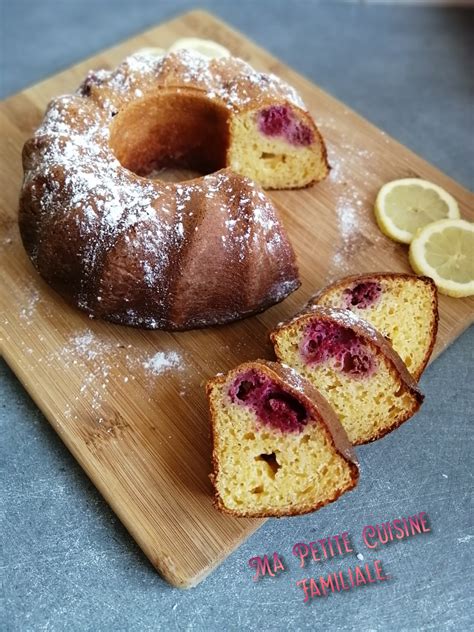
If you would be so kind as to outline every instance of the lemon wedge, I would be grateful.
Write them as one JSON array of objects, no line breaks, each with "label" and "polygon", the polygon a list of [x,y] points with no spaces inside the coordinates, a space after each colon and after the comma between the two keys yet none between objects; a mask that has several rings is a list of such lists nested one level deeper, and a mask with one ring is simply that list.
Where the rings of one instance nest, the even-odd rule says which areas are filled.
[{"label": "lemon wedge", "polygon": [[463,297],[474,295],[474,223],[459,219],[445,219],[431,223],[419,231],[411,242],[409,253],[409,259],[411,266],[416,273],[428,276],[433,279],[441,293],[454,297]]},{"label": "lemon wedge", "polygon": [[213,41],[204,39],[189,37],[191,38],[183,38],[179,39],[172,44],[168,50],[170,52],[182,49],[192,50],[208,58],[217,58],[230,56],[230,53],[228,49]]},{"label": "lemon wedge", "polygon": [[399,242],[409,244],[418,230],[431,222],[447,218],[456,219],[460,217],[459,208],[455,199],[446,191],[437,185],[422,179],[414,178],[407,178],[389,182],[380,189],[375,202],[375,217],[381,231],[389,237]]}]

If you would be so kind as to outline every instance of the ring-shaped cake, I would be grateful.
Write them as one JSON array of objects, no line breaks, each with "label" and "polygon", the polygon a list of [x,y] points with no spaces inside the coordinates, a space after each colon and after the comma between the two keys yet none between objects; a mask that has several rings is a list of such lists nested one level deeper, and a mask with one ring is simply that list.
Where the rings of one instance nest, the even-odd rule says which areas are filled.
[{"label": "ring-shaped cake", "polygon": [[[20,202],[19,224],[24,245],[39,274],[62,296],[92,316],[127,325],[165,329],[188,329],[233,321],[262,310],[286,297],[299,286],[294,253],[277,215],[275,207],[254,179],[265,188],[293,188],[305,186],[328,175],[325,144],[296,91],[275,76],[257,72],[239,58],[209,59],[182,49],[159,58],[137,54],[129,57],[113,71],[91,71],[76,93],[52,99],[40,128],[25,145],[23,153],[24,179]],[[208,175],[182,182],[167,182],[157,179],[160,169],[172,166],[189,168]]]}]

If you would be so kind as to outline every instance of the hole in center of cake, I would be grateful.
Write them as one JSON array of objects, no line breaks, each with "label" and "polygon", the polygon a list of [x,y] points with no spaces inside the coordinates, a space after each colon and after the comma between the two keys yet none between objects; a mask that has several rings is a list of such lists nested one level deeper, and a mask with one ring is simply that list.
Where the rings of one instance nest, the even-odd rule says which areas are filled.
[{"label": "hole in center of cake", "polygon": [[110,148],[123,167],[140,176],[169,181],[180,181],[211,173],[225,167],[227,150],[229,142],[228,121],[228,111],[224,106],[197,95],[169,93],[162,91],[158,94],[142,98],[128,104],[113,117],[110,124]]},{"label": "hole in center of cake", "polygon": [[255,412],[260,422],[284,432],[290,432],[301,431],[308,421],[309,414],[304,405],[295,397],[283,389],[266,375],[250,370],[239,376],[231,383],[229,390],[229,396],[232,402],[241,405],[247,406]]},{"label": "hole in center of cake", "polygon": [[352,329],[344,327],[337,323],[322,320],[320,321],[310,322],[305,331],[300,346],[300,353],[305,362],[309,364],[322,364],[331,359],[335,362],[336,367],[342,372],[349,374],[354,377],[364,377],[372,374],[375,369],[375,359],[370,348],[361,337],[356,334]]}]

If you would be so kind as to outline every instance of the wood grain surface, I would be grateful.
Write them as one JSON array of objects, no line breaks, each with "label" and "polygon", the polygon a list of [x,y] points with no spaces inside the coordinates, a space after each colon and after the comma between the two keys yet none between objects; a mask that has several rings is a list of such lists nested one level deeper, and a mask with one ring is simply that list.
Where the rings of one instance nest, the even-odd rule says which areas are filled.
[{"label": "wood grain surface", "polygon": [[[220,21],[201,11],[195,11],[152,29],[24,91],[3,102],[0,108],[0,132],[2,138],[0,208],[0,236],[2,353],[41,410],[159,572],[172,584],[185,588],[196,584],[263,522],[221,515],[211,504],[209,417],[203,387],[207,378],[242,361],[261,357],[272,358],[267,330],[299,309],[311,294],[327,282],[346,274],[379,270],[408,271],[407,250],[382,236],[374,223],[372,208],[377,189],[387,180],[417,175],[442,185],[458,199],[463,217],[473,218],[473,196],[468,191]],[[272,193],[297,254],[303,285],[283,303],[258,316],[228,326],[183,333],[150,332],[94,321],[66,304],[36,274],[21,246],[17,226],[17,213],[21,176],[21,147],[41,120],[47,101],[55,95],[74,91],[89,68],[113,67],[128,54],[143,46],[165,46],[182,36],[213,38],[261,70],[274,72],[293,84],[301,93],[327,141],[332,171],[327,181],[306,190]],[[441,321],[435,357],[472,322],[474,300],[440,297]]]}]

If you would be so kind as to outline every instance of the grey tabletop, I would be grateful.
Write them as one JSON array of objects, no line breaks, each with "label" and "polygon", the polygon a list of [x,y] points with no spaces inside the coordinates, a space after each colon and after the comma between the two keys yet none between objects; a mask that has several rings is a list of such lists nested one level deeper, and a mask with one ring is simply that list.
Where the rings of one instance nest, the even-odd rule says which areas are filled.
[{"label": "grey tabletop", "polygon": [[[358,489],[331,506],[307,516],[269,521],[196,588],[185,592],[170,587],[158,576],[43,417],[8,367],[0,362],[1,485],[2,601],[0,619],[1,630],[281,630],[291,629],[370,630],[467,630],[473,626],[468,577],[472,564],[471,480],[472,364],[474,331],[464,333],[425,373],[420,383],[427,397],[420,413],[396,432],[377,443],[358,450],[363,474]],[[201,3],[415,151],[466,186],[471,188],[474,180],[473,111],[472,37],[474,12],[466,10],[331,2],[230,0]],[[196,5],[188,1],[60,0],[1,0],[1,92],[4,97],[64,68],[89,55]],[[372,564],[378,558],[391,579],[303,603],[303,590],[295,582],[367,563]],[[370,551],[361,543],[363,525],[376,524],[426,511],[430,531]],[[292,544],[320,539],[348,530],[358,554],[300,567],[292,553]],[[281,553],[286,570],[254,582],[248,560],[275,552]]]}]

